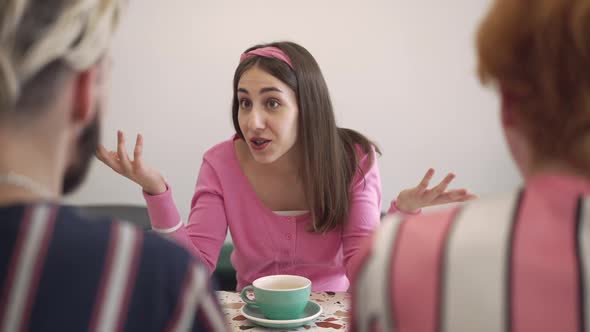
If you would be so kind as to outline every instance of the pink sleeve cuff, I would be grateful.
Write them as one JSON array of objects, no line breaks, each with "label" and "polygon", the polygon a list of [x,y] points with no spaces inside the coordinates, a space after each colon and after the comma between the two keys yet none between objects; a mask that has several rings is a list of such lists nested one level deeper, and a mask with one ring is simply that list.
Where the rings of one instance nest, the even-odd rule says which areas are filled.
[{"label": "pink sleeve cuff", "polygon": [[167,184],[166,185],[167,190],[163,193],[155,195],[151,195],[143,191],[143,195],[146,202],[151,224],[153,229],[162,232],[166,233],[170,230],[174,229],[178,229],[182,222],[179,214],[174,202],[171,187]]},{"label": "pink sleeve cuff", "polygon": [[391,202],[390,207],[388,211],[388,214],[400,213],[406,215],[417,215],[421,213],[422,209],[418,209],[414,211],[410,212],[405,212],[399,209],[397,205],[397,200],[395,200]]}]

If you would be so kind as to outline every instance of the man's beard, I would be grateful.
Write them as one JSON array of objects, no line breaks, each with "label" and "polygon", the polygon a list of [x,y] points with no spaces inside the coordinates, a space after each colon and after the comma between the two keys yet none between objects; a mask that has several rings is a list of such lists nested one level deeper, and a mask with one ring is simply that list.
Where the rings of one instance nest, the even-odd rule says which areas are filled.
[{"label": "man's beard", "polygon": [[72,164],[69,165],[64,176],[62,187],[62,194],[66,195],[73,192],[75,190],[83,183],[88,172],[90,164],[94,156],[99,143],[100,135],[100,124],[98,114],[98,112],[95,112],[95,118],[83,131],[78,139],[77,150],[75,153],[75,159]]}]

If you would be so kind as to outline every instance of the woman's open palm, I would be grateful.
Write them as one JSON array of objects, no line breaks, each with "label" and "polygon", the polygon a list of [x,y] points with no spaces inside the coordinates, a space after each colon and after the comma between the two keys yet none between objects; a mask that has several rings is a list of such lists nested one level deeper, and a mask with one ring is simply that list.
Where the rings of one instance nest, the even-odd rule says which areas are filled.
[{"label": "woman's open palm", "polygon": [[446,190],[448,186],[456,176],[450,172],[436,187],[428,188],[430,182],[435,172],[431,167],[426,173],[421,182],[415,187],[401,191],[396,201],[397,208],[404,212],[412,212],[425,207],[450,203],[461,202],[477,198],[478,197],[470,193],[465,189]]},{"label": "woman's open palm", "polygon": [[166,191],[166,184],[162,175],[157,171],[145,165],[142,157],[143,149],[143,138],[141,134],[137,135],[133,156],[133,160],[130,159],[126,150],[124,133],[118,130],[118,138],[117,151],[109,151],[103,145],[99,145],[96,154],[97,158],[116,172],[138,184],[148,193],[154,195],[162,193]]}]

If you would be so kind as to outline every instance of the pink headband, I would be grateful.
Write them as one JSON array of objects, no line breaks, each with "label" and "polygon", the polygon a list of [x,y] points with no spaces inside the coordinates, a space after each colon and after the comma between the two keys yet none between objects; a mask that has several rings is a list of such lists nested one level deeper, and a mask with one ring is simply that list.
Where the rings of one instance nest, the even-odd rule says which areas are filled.
[{"label": "pink headband", "polygon": [[241,55],[240,59],[240,63],[249,58],[255,56],[261,56],[267,58],[274,58],[280,60],[288,65],[292,69],[294,69],[290,59],[282,50],[276,47],[263,47],[261,48],[255,49]]}]

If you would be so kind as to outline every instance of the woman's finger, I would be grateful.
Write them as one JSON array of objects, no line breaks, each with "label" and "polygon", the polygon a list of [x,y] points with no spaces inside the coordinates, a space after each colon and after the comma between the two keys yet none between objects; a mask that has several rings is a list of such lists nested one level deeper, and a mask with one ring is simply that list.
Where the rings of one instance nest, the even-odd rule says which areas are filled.
[{"label": "woman's finger", "polygon": [[118,142],[117,153],[119,160],[122,169],[126,171],[131,171],[132,167],[131,163],[128,156],[125,145],[125,138],[123,132],[119,130],[118,133]]},{"label": "woman's finger", "polygon": [[423,178],[417,187],[421,192],[425,191],[427,189],[430,182],[435,172],[433,168],[429,168],[427,172],[425,174]]}]

